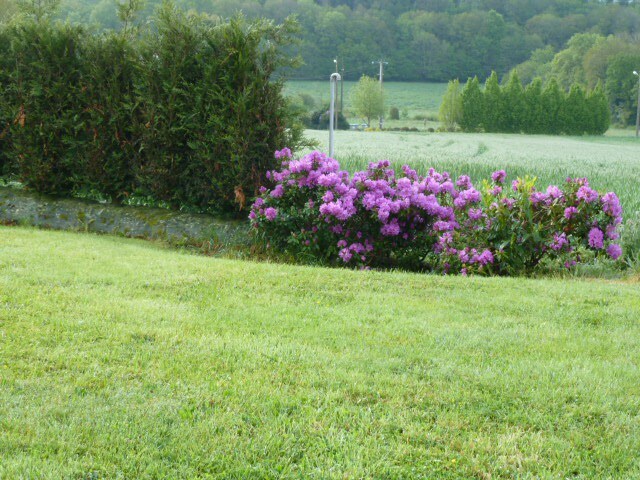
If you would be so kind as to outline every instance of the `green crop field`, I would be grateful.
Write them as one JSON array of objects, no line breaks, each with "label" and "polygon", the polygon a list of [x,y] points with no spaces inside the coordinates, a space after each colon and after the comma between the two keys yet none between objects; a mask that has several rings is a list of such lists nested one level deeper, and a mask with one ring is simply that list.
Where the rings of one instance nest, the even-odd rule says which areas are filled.
[{"label": "green crop field", "polygon": [[[437,118],[438,111],[447,87],[447,83],[421,83],[399,82],[384,82],[385,104],[386,108],[395,107],[401,110],[405,109],[409,120],[417,115],[426,116],[430,118]],[[328,78],[326,82],[314,81],[287,81],[284,93],[289,96],[293,96],[304,93],[312,96],[318,107],[329,103],[330,95]],[[358,82],[352,81],[344,81],[344,99],[346,116],[354,121],[358,120],[351,111],[350,93],[353,87]]]},{"label": "green crop field", "polygon": [[[336,136],[335,156],[345,168],[351,171],[366,168],[367,163],[376,160],[387,159],[397,166],[408,164],[424,173],[432,166],[440,171],[448,171],[454,175],[467,174],[477,181],[489,177],[492,171],[505,168],[510,178],[527,175],[537,175],[541,186],[561,183],[568,177],[587,177],[595,188],[604,191],[613,190],[620,196],[627,218],[640,214],[640,140],[630,136],[578,137],[567,137],[532,135],[441,133],[414,133],[337,131]],[[316,131],[307,131],[308,136],[318,141],[320,150],[328,151],[328,132]]]},{"label": "green crop field", "polygon": [[548,279],[468,278],[289,266],[200,257],[162,248],[152,243],[121,238],[0,226],[0,479],[310,478],[549,479],[640,479],[640,369],[640,302],[637,283]]}]

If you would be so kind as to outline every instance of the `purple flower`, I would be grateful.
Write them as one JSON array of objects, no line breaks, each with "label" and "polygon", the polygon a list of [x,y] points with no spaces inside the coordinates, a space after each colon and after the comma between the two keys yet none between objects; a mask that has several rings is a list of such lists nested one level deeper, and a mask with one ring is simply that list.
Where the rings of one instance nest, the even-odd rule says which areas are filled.
[{"label": "purple flower", "polygon": [[456,208],[461,209],[465,207],[466,205],[466,201],[464,198],[460,197],[459,197],[455,199],[453,203]]},{"label": "purple flower", "polygon": [[619,200],[615,193],[611,192],[607,192],[602,198],[603,211],[610,216],[615,217],[621,216],[622,212],[622,208]]},{"label": "purple flower", "polygon": [[496,196],[500,195],[502,192],[502,187],[500,186],[495,186],[491,191],[491,195]]},{"label": "purple flower", "polygon": [[533,192],[530,196],[530,200],[533,205],[537,205],[539,203],[543,203],[547,201],[548,197],[547,193],[541,192]]},{"label": "purple flower", "polygon": [[470,209],[469,208],[468,215],[471,220],[477,220],[483,217],[483,213],[481,209],[472,209],[474,208]]},{"label": "purple flower", "polygon": [[292,153],[290,149],[285,147],[284,149],[275,152],[274,155],[276,159],[286,158],[290,158],[292,157]]},{"label": "purple flower", "polygon": [[563,197],[563,193],[561,189],[554,185],[550,185],[547,189],[546,192],[549,198],[553,200],[558,199]]},{"label": "purple flower", "polygon": [[491,250],[486,250],[480,254],[480,257],[478,257],[478,262],[482,265],[488,265],[489,263],[493,263],[493,253],[491,253]]},{"label": "purple flower", "polygon": [[569,244],[565,233],[557,234],[559,233],[554,233],[554,238],[549,247],[555,251],[559,251],[560,250],[565,246]]},{"label": "purple flower", "polygon": [[595,201],[599,198],[598,192],[592,189],[588,185],[584,185],[579,188],[577,194],[577,198],[587,203],[591,203]]},{"label": "purple flower", "polygon": [[433,224],[433,229],[438,232],[447,232],[453,230],[454,230],[454,226],[449,222],[445,221],[438,221]]},{"label": "purple flower", "polygon": [[575,216],[577,212],[577,208],[572,206],[570,207],[565,208],[564,212],[564,216],[566,219],[570,219],[574,217]]},{"label": "purple flower", "polygon": [[458,197],[454,201],[454,205],[459,209],[463,208],[468,204],[473,203],[477,203],[481,200],[481,196],[479,192],[473,188],[469,188],[460,192]]},{"label": "purple flower", "polygon": [[620,236],[618,232],[617,231],[617,226],[614,224],[610,224],[606,227],[605,234],[606,232],[606,237],[611,240],[615,240],[619,238]]},{"label": "purple flower", "polygon": [[589,246],[595,249],[602,249],[604,244],[604,234],[599,228],[595,227],[589,231],[589,241],[588,239]]},{"label": "purple flower", "polygon": [[276,209],[272,207],[268,207],[265,211],[265,216],[267,220],[272,221],[276,218],[278,213]]},{"label": "purple flower", "polygon": [[284,192],[283,185],[281,184],[279,184],[271,191],[270,196],[274,198],[281,198]]},{"label": "purple flower", "polygon": [[348,263],[351,259],[353,255],[351,251],[347,248],[343,248],[339,253],[339,257],[341,258],[344,263]]},{"label": "purple flower", "polygon": [[334,199],[334,195],[332,191],[328,190],[329,191],[326,191],[322,198],[322,200],[326,203],[332,202]]},{"label": "purple flower", "polygon": [[506,173],[505,170],[500,170],[493,172],[491,176],[492,180],[496,183],[501,184],[505,181],[506,177]]},{"label": "purple flower", "polygon": [[617,260],[622,254],[622,248],[617,244],[610,244],[607,249],[607,253],[613,260]]},{"label": "purple flower", "polygon": [[456,182],[456,186],[466,189],[472,188],[472,185],[470,177],[466,175],[461,175]]},{"label": "purple flower", "polygon": [[400,227],[397,221],[397,219],[393,219],[390,223],[383,225],[380,230],[381,234],[385,236],[395,236],[399,235],[400,231]]}]

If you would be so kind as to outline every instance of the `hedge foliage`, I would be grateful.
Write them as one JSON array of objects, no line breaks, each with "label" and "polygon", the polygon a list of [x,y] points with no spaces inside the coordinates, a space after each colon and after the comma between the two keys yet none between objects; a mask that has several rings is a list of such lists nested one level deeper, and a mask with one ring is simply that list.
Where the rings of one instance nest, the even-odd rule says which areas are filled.
[{"label": "hedge foliage", "polygon": [[225,23],[185,13],[165,3],[146,30],[124,29],[119,33],[92,34],[83,28],[47,21],[22,20],[0,29],[0,166],[4,174],[39,192],[60,195],[92,195],[121,202],[133,197],[178,208],[225,211],[244,210],[264,180],[264,173],[275,166],[272,152],[286,144],[300,145],[302,128],[284,99],[282,82],[272,79],[275,69],[295,64],[281,49],[291,43],[296,27],[289,20],[278,26],[268,21],[247,22],[241,15]]},{"label": "hedge foliage", "polygon": [[553,78],[543,87],[541,79],[534,79],[527,87],[523,86],[516,72],[512,73],[506,84],[500,85],[497,74],[493,71],[482,90],[477,78],[469,79],[458,96],[459,85],[451,81],[445,99],[459,98],[459,106],[447,105],[447,111],[460,111],[453,120],[465,131],[475,131],[561,135],[602,135],[609,129],[611,116],[607,98],[600,84],[593,91],[587,92],[578,84],[573,85],[568,92],[564,92]]}]

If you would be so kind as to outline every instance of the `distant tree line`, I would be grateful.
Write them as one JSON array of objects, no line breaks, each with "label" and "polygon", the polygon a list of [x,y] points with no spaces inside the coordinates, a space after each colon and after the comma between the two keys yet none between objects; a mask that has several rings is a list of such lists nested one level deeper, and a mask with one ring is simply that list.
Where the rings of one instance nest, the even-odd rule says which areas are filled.
[{"label": "distant tree line", "polygon": [[176,208],[205,211],[242,211],[266,180],[265,173],[276,165],[272,152],[285,146],[296,147],[301,140],[302,127],[293,118],[282,93],[282,82],[273,80],[274,70],[292,63],[281,49],[290,42],[295,26],[288,22],[277,26],[270,21],[251,21],[238,16],[229,22],[212,22],[209,18],[187,14],[168,3],[160,7],[150,29],[135,28],[135,0],[121,7],[121,20],[130,26],[117,32],[90,34],[83,27],[51,21],[26,9],[24,17],[0,29],[0,173],[38,192],[67,196],[77,195],[123,202],[135,199]]},{"label": "distant tree line", "polygon": [[[240,10],[249,18],[269,18],[281,23],[289,15],[296,15],[301,26],[298,44],[291,47],[289,51],[300,55],[305,64],[291,74],[296,79],[327,79],[334,66],[332,59],[336,58],[347,79],[356,80],[363,74],[372,75],[377,71],[370,61],[384,58],[389,61],[385,76],[390,80],[419,81],[447,81],[452,78],[487,77],[493,69],[502,75],[518,64],[526,61],[537,50],[553,54],[564,47],[568,39],[577,33],[586,32],[604,36],[610,35],[636,37],[640,34],[640,2],[621,1],[615,2],[571,0],[330,0],[177,0],[178,5],[217,18],[231,18]],[[61,0],[59,19],[99,28],[122,29],[123,25],[118,18],[114,0]],[[13,5],[21,0],[0,0],[0,21],[15,12]],[[162,0],[147,0],[140,18],[150,17]]]},{"label": "distant tree line", "polygon": [[543,134],[558,135],[602,135],[607,131],[610,125],[609,105],[603,89],[599,84],[591,91],[587,91],[579,84],[573,84],[568,92],[561,88],[556,80],[552,78],[544,87],[541,78],[536,78],[524,88],[516,72],[512,72],[507,81],[500,86],[497,73],[493,72],[482,89],[477,77],[468,80],[463,89],[457,80],[450,82],[440,110],[441,121],[449,129],[459,128],[468,132],[484,131],[489,132]]}]

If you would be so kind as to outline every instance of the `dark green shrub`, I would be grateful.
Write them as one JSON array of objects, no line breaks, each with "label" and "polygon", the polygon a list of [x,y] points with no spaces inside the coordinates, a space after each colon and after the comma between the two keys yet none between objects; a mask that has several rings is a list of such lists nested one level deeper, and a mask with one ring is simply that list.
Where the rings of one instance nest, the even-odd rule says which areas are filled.
[{"label": "dark green shrub", "polygon": [[[325,107],[311,113],[306,122],[306,127],[311,129],[324,130],[328,130],[330,124],[329,105],[325,105]],[[350,126],[349,123],[342,113],[343,112],[338,112],[338,121],[335,129],[344,130],[349,130]]]},{"label": "dark green shrub", "polygon": [[82,112],[82,117],[85,128],[84,146],[82,158],[83,188],[89,193],[97,193],[118,203],[130,195],[135,189],[134,163],[140,144],[135,129],[140,120],[140,107],[136,97],[135,80],[140,68],[135,50],[129,38],[113,34],[108,34],[103,37],[88,37],[83,51],[87,67],[83,77],[81,93],[85,107]]},{"label": "dark green shrub", "polygon": [[11,140],[10,127],[15,118],[12,114],[10,88],[11,90],[11,80],[9,75],[11,67],[10,42],[10,37],[7,31],[0,29],[0,52],[4,52],[0,56],[0,176],[10,173],[9,162],[9,154],[11,147]]},{"label": "dark green shrub", "polygon": [[399,120],[400,118],[400,113],[398,108],[396,107],[391,107],[389,111],[389,118],[392,120]]},{"label": "dark green shrub", "polygon": [[12,145],[9,154],[10,159],[15,165],[17,177],[26,185],[40,192],[61,195],[75,192],[81,182],[82,174],[78,161],[83,152],[84,126],[80,117],[85,106],[80,100],[84,65],[81,58],[81,45],[86,39],[84,31],[80,28],[67,25],[53,25],[46,21],[38,23],[27,22],[14,27],[10,54],[17,63],[11,73],[11,87],[7,93],[13,97],[11,107],[16,116],[10,130]]},{"label": "dark green shrub", "polygon": [[271,80],[280,67],[294,66],[296,62],[285,56],[282,48],[290,42],[296,27],[290,20],[278,25],[262,20],[249,22],[240,16],[226,23],[213,22],[209,17],[186,14],[167,3],[162,6],[152,27],[138,35],[135,29],[124,29],[120,34],[90,35],[78,27],[26,19],[12,27],[0,27],[0,88],[0,169],[13,174],[28,187],[47,194],[97,196],[120,202],[131,196],[177,208],[196,210],[242,211],[264,182],[266,172],[274,167],[273,152],[284,145],[301,146],[303,126],[297,119],[300,113],[283,98],[283,82]]}]

